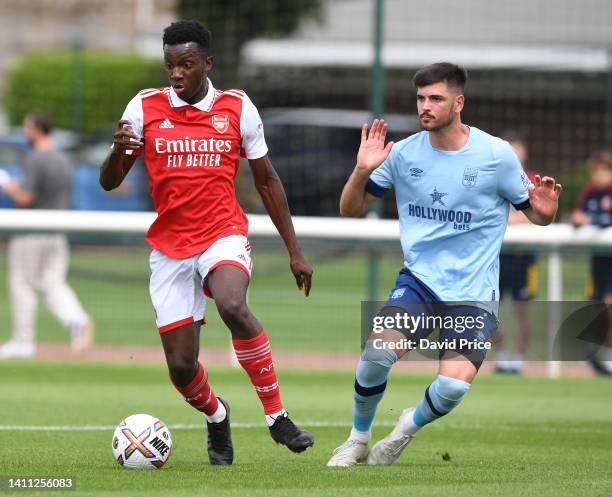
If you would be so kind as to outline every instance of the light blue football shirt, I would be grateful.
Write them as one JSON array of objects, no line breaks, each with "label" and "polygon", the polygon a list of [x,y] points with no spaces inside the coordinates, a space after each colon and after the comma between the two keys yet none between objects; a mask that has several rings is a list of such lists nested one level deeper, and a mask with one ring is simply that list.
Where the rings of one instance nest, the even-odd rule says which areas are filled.
[{"label": "light blue football shirt", "polygon": [[479,302],[485,308],[497,314],[499,295],[499,253],[507,222],[510,202],[518,209],[529,208],[528,189],[531,184],[510,144],[475,127],[470,127],[468,140],[462,150],[446,151],[432,148],[427,130],[420,132],[395,144],[387,160],[371,174],[366,190],[379,198],[389,189],[395,189],[400,225],[400,234],[405,266],[444,302]]}]

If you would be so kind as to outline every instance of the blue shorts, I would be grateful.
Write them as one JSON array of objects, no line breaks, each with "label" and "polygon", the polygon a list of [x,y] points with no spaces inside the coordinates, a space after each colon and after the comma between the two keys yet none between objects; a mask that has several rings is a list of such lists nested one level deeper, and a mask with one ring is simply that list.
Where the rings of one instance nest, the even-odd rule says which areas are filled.
[{"label": "blue shorts", "polygon": [[[441,301],[433,291],[411,273],[407,268],[403,268],[398,275],[394,289],[390,293],[388,299],[377,315],[384,317],[401,315],[405,319],[397,322],[406,326],[392,327],[403,333],[410,341],[417,342],[430,336],[435,330],[439,330],[438,342],[448,344],[439,348],[439,358],[447,351],[455,351],[469,359],[478,369],[484,360],[487,349],[483,344],[491,342],[491,335],[498,327],[497,317],[485,310],[471,303],[446,303]],[[413,326],[416,321],[406,322],[405,315],[417,318],[419,326]]]},{"label": "blue shorts", "polygon": [[593,300],[604,301],[606,296],[607,295],[612,293],[612,257],[603,255],[594,255],[591,259],[592,288],[591,297]]}]

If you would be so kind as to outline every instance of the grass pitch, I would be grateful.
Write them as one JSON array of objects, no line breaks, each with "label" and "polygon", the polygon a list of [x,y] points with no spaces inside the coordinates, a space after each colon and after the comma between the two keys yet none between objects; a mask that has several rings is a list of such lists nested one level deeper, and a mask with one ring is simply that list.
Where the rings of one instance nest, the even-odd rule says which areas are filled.
[{"label": "grass pitch", "polygon": [[[212,495],[217,496],[441,496],[607,496],[612,494],[610,463],[612,456],[612,382],[601,379],[571,379],[551,380],[513,377],[479,376],[463,404],[455,412],[424,429],[393,467],[325,468],[332,449],[344,441],[349,431],[351,403],[352,372],[282,370],[279,374],[285,404],[295,421],[308,425],[317,438],[314,448],[298,456],[272,442],[264,425],[259,403],[242,370],[214,369],[209,372],[214,389],[231,403],[236,457],[234,467],[211,467],[207,462],[204,438],[204,424],[201,416],[184,403],[170,385],[164,367],[137,365],[63,364],[14,361],[0,363],[2,382],[0,476],[75,476],[76,492],[10,492],[15,495],[166,496]],[[165,467],[157,471],[127,471],[114,462],[110,446],[113,428],[124,416],[142,411],[162,418],[171,427],[175,450]],[[391,376],[387,393],[379,409],[374,436],[377,440],[390,430],[402,408],[418,401],[431,376],[399,373]],[[176,424],[202,425],[196,429],[172,429]],[[48,427],[75,427],[51,431]],[[24,429],[33,426],[41,427],[35,431]]]}]

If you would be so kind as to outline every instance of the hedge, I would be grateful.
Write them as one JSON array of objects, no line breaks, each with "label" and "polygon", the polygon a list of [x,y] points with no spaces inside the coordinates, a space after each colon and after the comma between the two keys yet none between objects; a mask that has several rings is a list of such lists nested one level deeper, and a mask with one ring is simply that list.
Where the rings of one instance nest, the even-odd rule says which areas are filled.
[{"label": "hedge", "polygon": [[131,54],[118,54],[90,51],[66,50],[51,52],[29,54],[13,67],[8,76],[5,103],[11,125],[20,125],[25,115],[32,110],[44,111],[50,114],[58,127],[75,130],[80,133],[94,133],[107,130],[120,118],[127,103],[141,89],[166,85],[161,59],[150,59]]}]

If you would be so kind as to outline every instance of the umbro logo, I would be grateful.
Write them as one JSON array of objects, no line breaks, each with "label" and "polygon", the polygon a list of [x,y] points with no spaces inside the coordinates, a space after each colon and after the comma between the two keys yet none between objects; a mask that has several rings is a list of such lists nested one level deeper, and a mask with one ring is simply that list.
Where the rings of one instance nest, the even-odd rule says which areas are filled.
[{"label": "umbro logo", "polygon": [[165,129],[174,128],[174,126],[167,117],[159,126],[160,129]]},{"label": "umbro logo", "polygon": [[409,170],[411,174],[410,175],[410,176],[415,177],[421,177],[423,173],[423,170],[415,167],[416,168],[410,168]]}]

